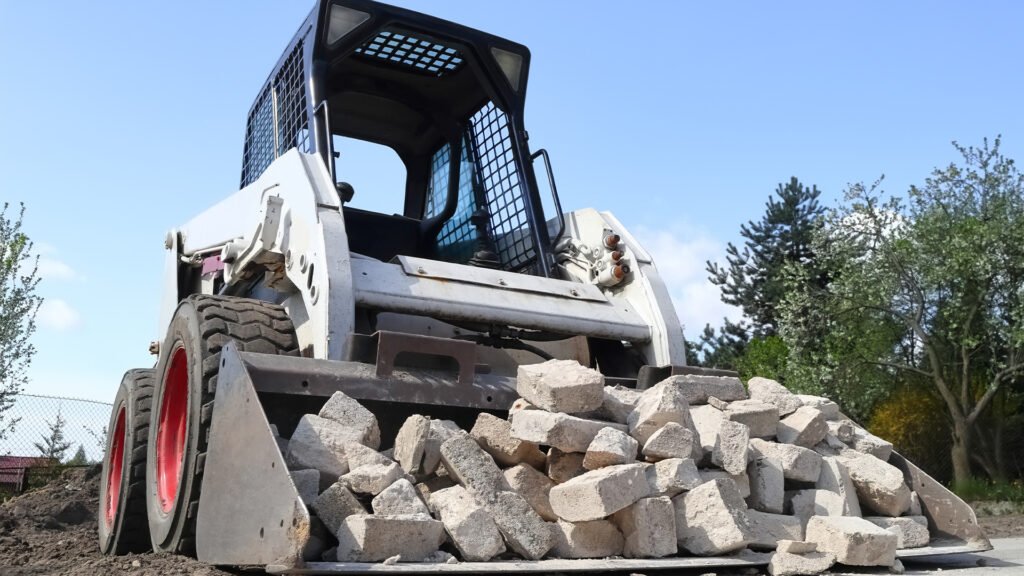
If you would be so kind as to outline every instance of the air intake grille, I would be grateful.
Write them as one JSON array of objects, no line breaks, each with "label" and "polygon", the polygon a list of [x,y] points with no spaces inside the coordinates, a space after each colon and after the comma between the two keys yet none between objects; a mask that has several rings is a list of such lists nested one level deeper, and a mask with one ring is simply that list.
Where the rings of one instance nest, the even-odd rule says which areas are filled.
[{"label": "air intake grille", "polygon": [[356,53],[371,60],[417,71],[439,77],[458,71],[464,63],[464,58],[458,50],[439,41],[418,33],[410,33],[398,29],[388,28],[380,30],[375,37],[356,49]]}]

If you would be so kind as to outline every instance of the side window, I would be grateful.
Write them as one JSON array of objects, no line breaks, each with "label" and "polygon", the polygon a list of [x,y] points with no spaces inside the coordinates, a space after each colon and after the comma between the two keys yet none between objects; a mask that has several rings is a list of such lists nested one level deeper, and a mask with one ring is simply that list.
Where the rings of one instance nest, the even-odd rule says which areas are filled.
[{"label": "side window", "polygon": [[354,188],[354,197],[345,205],[364,210],[387,214],[402,214],[404,206],[407,173],[405,165],[396,152],[390,147],[334,134],[333,139],[333,148],[336,155],[335,163],[337,179],[348,183]]},{"label": "side window", "polygon": [[[470,218],[482,199],[477,199],[474,194],[475,164],[470,159],[471,150],[468,140],[464,138],[459,166],[458,193],[457,207],[454,214],[443,226],[437,238],[437,255],[443,260],[461,263],[468,262],[474,251],[476,240],[476,232]],[[432,157],[430,186],[424,217],[428,218],[436,215],[443,210],[448,192],[448,181],[451,168],[451,147],[445,143]]]}]

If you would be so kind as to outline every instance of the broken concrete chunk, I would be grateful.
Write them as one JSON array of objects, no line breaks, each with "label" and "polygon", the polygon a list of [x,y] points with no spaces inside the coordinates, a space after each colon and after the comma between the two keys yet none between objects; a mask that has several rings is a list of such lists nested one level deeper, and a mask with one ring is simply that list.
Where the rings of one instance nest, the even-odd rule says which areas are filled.
[{"label": "broken concrete chunk", "polygon": [[362,444],[377,451],[380,445],[380,433],[377,421],[374,415],[357,401],[342,392],[338,391],[333,394],[319,411],[318,416],[337,422],[345,426],[358,431],[362,437]]},{"label": "broken concrete chunk", "polygon": [[431,514],[426,505],[422,500],[418,492],[408,479],[400,478],[382,491],[371,500],[373,514],[387,516],[392,515]]},{"label": "broken concrete chunk", "polygon": [[781,462],[774,458],[756,458],[748,464],[747,470],[750,486],[750,494],[747,498],[747,503],[750,508],[763,512],[781,514],[784,509],[784,477]]},{"label": "broken concrete chunk", "polygon": [[360,432],[342,425],[334,421],[307,414],[301,418],[290,440],[286,457],[289,467],[297,469],[316,469],[331,477],[338,477],[348,472],[349,468],[345,454],[346,445],[360,442],[363,437]]},{"label": "broken concrete chunk", "polygon": [[883,461],[887,461],[893,450],[893,444],[874,435],[859,427],[854,426],[854,436],[851,442],[847,442],[852,448],[858,452],[871,455]]},{"label": "broken concrete chunk", "polygon": [[695,555],[702,556],[720,555],[742,549],[754,539],[745,504],[734,483],[726,479],[717,479],[703,484],[673,499],[676,516],[677,542],[680,547]]},{"label": "broken concrete chunk", "polygon": [[849,420],[830,420],[826,423],[830,434],[843,443],[849,443],[853,441],[854,437],[854,426]]},{"label": "broken concrete chunk", "polygon": [[545,471],[549,478],[558,485],[587,472],[586,468],[583,467],[584,453],[570,452],[564,452],[556,448],[550,448],[547,455],[547,461]]},{"label": "broken concrete chunk", "polygon": [[747,383],[751,400],[752,399],[774,405],[778,410],[780,416],[785,416],[793,412],[803,405],[802,401],[794,394],[776,381],[761,377],[752,377]]},{"label": "broken concrete chunk", "polygon": [[583,366],[574,360],[559,360],[553,359],[539,364],[523,365],[518,366],[516,389],[518,394],[532,404],[542,409],[554,412],[576,413],[596,410],[602,405],[604,398],[604,377],[600,372]]},{"label": "broken concrete chunk", "polygon": [[856,516],[862,516],[861,509],[854,485],[850,477],[846,465],[841,458],[828,456],[824,457],[819,478],[815,486],[820,489],[828,490],[836,493],[844,499],[843,515]]},{"label": "broken concrete chunk", "polygon": [[364,445],[355,443],[351,443],[345,446],[345,454],[350,470],[364,466],[371,465],[387,466],[395,462],[390,458]]},{"label": "broken concrete chunk", "polygon": [[429,502],[429,498],[431,494],[440,490],[457,485],[453,479],[449,476],[433,476],[416,484],[415,486],[421,497],[425,502]]},{"label": "broken concrete chunk", "polygon": [[802,540],[804,532],[803,526],[800,519],[794,516],[768,513],[748,509],[747,514],[754,537],[749,545],[751,549],[766,550],[774,550],[779,540]]},{"label": "broken concrete chunk", "polygon": [[694,455],[695,441],[695,435],[693,431],[675,422],[669,422],[651,436],[643,446],[642,453],[648,461],[653,462],[669,458],[682,458],[699,457],[702,450],[699,445],[696,446],[697,456]]},{"label": "broken concrete chunk", "polygon": [[904,516],[899,518],[881,517],[865,517],[864,519],[876,525],[897,535],[897,549],[902,549],[922,547],[929,544],[930,535],[927,520],[924,516]]},{"label": "broken concrete chunk", "polygon": [[524,464],[520,464],[504,471],[504,476],[513,490],[521,495],[542,518],[547,521],[554,521],[558,519],[551,507],[549,497],[550,490],[555,484],[549,477],[530,466]]},{"label": "broken concrete chunk", "polygon": [[920,498],[916,491],[911,491],[911,503],[907,515],[914,516],[923,516],[923,510]]},{"label": "broken concrete chunk", "polygon": [[826,398],[811,395],[797,394],[797,396],[804,405],[818,409],[822,414],[826,420],[830,421],[839,419],[841,415],[838,404]]},{"label": "broken concrete chunk", "polygon": [[775,459],[781,463],[784,477],[787,479],[801,482],[816,482],[820,474],[822,457],[812,450],[793,445],[774,443],[755,438],[750,441],[750,446],[754,457],[766,457]]},{"label": "broken concrete chunk", "polygon": [[440,447],[444,441],[457,434],[466,434],[455,423],[449,420],[437,420],[431,419],[426,442],[424,446],[420,469],[422,475],[427,475],[434,474],[437,470],[440,463]]},{"label": "broken concrete chunk", "polygon": [[559,518],[573,522],[580,522],[601,519],[620,510],[649,495],[651,490],[645,475],[645,468],[651,465],[637,464],[625,464],[602,468],[579,476],[552,488],[549,495],[552,509]]},{"label": "broken concrete chunk", "polygon": [[319,496],[320,474],[319,470],[314,469],[306,469],[304,470],[294,470],[289,472],[293,483],[301,499],[308,507]]},{"label": "broken concrete chunk", "polygon": [[687,402],[691,405],[706,404],[711,396],[727,402],[747,399],[747,393],[739,378],[731,376],[715,376],[691,374],[692,375],[677,375],[671,376],[667,379],[680,387],[684,392]]},{"label": "broken concrete chunk", "polygon": [[482,499],[486,498],[494,491],[511,490],[504,476],[490,455],[489,456],[470,435],[455,435],[443,443],[440,450],[442,463],[450,475],[460,484]]},{"label": "broken concrete chunk", "polygon": [[398,463],[392,462],[386,465],[373,464],[361,466],[351,470],[339,479],[353,492],[361,494],[376,495],[405,475]]},{"label": "broken concrete chunk", "polygon": [[379,562],[400,554],[402,561],[411,562],[421,561],[437,551],[443,537],[443,524],[425,515],[391,516],[354,515],[346,518],[338,530],[337,560],[341,562]]},{"label": "broken concrete chunk", "polygon": [[799,576],[820,574],[826,571],[834,565],[836,561],[835,556],[828,552],[816,552],[798,554],[786,552],[775,552],[769,561],[768,570],[772,576]]},{"label": "broken concrete chunk", "polygon": [[574,523],[560,520],[552,526],[555,538],[555,544],[552,550],[552,556],[569,559],[594,558],[603,558],[622,555],[624,542],[623,535],[613,523],[606,520],[598,520]]},{"label": "broken concrete chunk", "polygon": [[554,413],[541,410],[528,410],[518,412],[512,416],[511,437],[556,448],[565,452],[585,452],[594,438],[601,429],[609,427],[625,431],[624,425],[585,419],[558,413]]},{"label": "broken concrete chunk", "polygon": [[757,400],[751,399],[730,403],[723,415],[725,419],[746,424],[750,429],[751,438],[772,438],[776,435],[779,421],[779,411],[774,405]]},{"label": "broken concrete chunk", "polygon": [[640,397],[641,393],[635,389],[626,387],[619,385],[614,386],[605,386],[602,406],[596,411],[602,419],[607,419],[620,424],[626,424],[629,415],[635,407]]},{"label": "broken concrete chunk", "polygon": [[489,453],[500,466],[514,466],[521,463],[525,463],[536,468],[542,468],[545,463],[545,455],[540,450],[537,444],[511,437],[511,424],[507,421],[487,413],[480,413],[470,433],[487,453]]},{"label": "broken concrete chunk", "polygon": [[423,455],[427,445],[427,439],[430,432],[430,419],[417,413],[407,418],[395,437],[395,459],[408,474],[423,474]]},{"label": "broken concrete chunk", "polygon": [[746,498],[750,496],[750,482],[745,470],[741,474],[733,475],[723,470],[715,469],[700,469],[699,471],[702,481],[706,482],[717,479],[727,479],[734,483],[742,498]]},{"label": "broken concrete chunk", "polygon": [[529,560],[538,560],[546,554],[554,544],[554,536],[551,526],[542,519],[521,495],[510,491],[493,492],[486,500],[477,499],[492,516],[507,544],[512,551]]},{"label": "broken concrete chunk", "polygon": [[807,526],[805,539],[816,544],[820,551],[834,554],[838,562],[855,566],[890,566],[894,563],[897,544],[896,535],[862,518],[843,516],[815,516],[810,519]]},{"label": "broken concrete chunk", "polygon": [[434,492],[430,498],[430,507],[443,524],[452,542],[466,561],[486,561],[505,551],[503,540],[491,514],[478,504],[472,495],[464,487],[456,486]]},{"label": "broken concrete chunk", "polygon": [[[700,405],[692,408],[690,412],[696,434],[695,441],[700,443],[702,455],[706,453],[709,459],[713,451],[721,426],[721,422],[725,419],[724,412],[710,405]],[[701,458],[696,457],[696,451],[693,458],[699,462]]]},{"label": "broken concrete chunk", "polygon": [[658,558],[675,554],[677,547],[674,506],[668,496],[642,498],[632,505],[614,514],[611,519],[619,529],[625,539],[622,554],[628,558]]},{"label": "broken concrete chunk", "polygon": [[509,421],[513,415],[517,412],[524,410],[529,410],[538,409],[538,408],[526,400],[521,398],[515,400],[509,409],[508,417]]},{"label": "broken concrete chunk", "polygon": [[645,444],[650,437],[667,423],[674,422],[695,431],[694,425],[691,419],[689,405],[686,401],[681,385],[671,380],[665,380],[643,392],[635,408],[628,417],[629,433],[641,443]]},{"label": "broken concrete chunk", "polygon": [[583,460],[583,467],[589,470],[594,470],[604,467],[635,462],[639,446],[637,441],[624,432],[611,428],[602,428],[588,447]]},{"label": "broken concrete chunk", "polygon": [[366,510],[363,506],[348,488],[340,482],[329,487],[314,500],[311,506],[312,509],[331,533],[337,536],[338,530],[345,518],[357,514],[366,514]]},{"label": "broken concrete chunk", "polygon": [[719,432],[712,454],[712,463],[720,467],[731,475],[738,475],[745,472],[748,460],[748,445],[750,436],[748,427],[741,423],[727,420],[723,420],[720,427]]},{"label": "broken concrete chunk", "polygon": [[724,401],[713,396],[707,398],[707,404],[708,404],[720,410],[724,411],[728,409],[729,402]]},{"label": "broken concrete chunk", "polygon": [[844,516],[845,499],[837,493],[826,490],[810,489],[791,491],[786,492],[786,507],[788,512],[800,519],[805,526],[811,516]]},{"label": "broken concrete chunk", "polygon": [[901,515],[910,508],[910,490],[905,483],[903,473],[895,467],[871,455],[864,454],[845,461],[861,505],[881,515],[895,517]]},{"label": "broken concrete chunk", "polygon": [[817,547],[815,543],[796,540],[780,539],[777,544],[776,550],[779,552],[783,552],[793,554],[804,554],[817,551]]},{"label": "broken concrete chunk", "polygon": [[807,448],[812,448],[824,439],[828,429],[824,415],[818,409],[806,406],[802,406],[786,417],[779,421],[777,428],[777,438],[779,442],[797,445]]},{"label": "broken concrete chunk", "polygon": [[660,495],[672,497],[684,491],[692,489],[705,482],[701,477],[694,461],[688,458],[673,458],[660,461],[646,468],[645,472],[652,495]]}]

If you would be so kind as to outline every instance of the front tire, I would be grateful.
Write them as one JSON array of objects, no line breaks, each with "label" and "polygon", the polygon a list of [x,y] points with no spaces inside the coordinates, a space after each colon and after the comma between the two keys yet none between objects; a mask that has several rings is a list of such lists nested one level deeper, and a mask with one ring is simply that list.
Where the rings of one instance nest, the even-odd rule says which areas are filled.
[{"label": "front tire", "polygon": [[239,351],[298,356],[298,345],[293,325],[281,306],[256,300],[224,296],[192,295],[180,303],[170,324],[156,371],[158,377],[153,396],[153,420],[149,432],[146,486],[149,531],[154,550],[195,556],[195,530],[221,351],[228,341],[235,340]]}]

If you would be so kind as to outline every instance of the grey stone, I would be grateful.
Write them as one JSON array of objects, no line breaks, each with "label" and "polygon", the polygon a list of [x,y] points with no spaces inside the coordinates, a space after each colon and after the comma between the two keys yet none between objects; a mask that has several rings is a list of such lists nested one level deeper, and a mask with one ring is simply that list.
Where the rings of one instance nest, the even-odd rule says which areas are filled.
[{"label": "grey stone", "polygon": [[653,462],[670,458],[692,458],[696,449],[696,458],[700,457],[702,450],[700,446],[695,444],[695,432],[675,422],[670,422],[651,435],[643,447],[642,453],[647,460]]},{"label": "grey stone", "polygon": [[597,412],[601,419],[605,419],[622,424],[626,424],[629,415],[635,407],[640,397],[641,393],[635,389],[626,387],[619,385],[614,386],[605,386],[602,405]]},{"label": "grey stone", "polygon": [[515,400],[509,409],[508,419],[511,421],[512,416],[517,412],[524,410],[534,410],[538,408],[526,400],[521,398]]},{"label": "grey stone", "polygon": [[409,480],[400,478],[383,490],[372,499],[371,505],[374,514],[383,516],[421,514],[429,515],[430,511],[422,500],[419,493]]},{"label": "grey stone", "polygon": [[536,468],[543,468],[546,458],[540,450],[537,444],[511,437],[511,424],[507,421],[487,413],[480,413],[470,433],[475,438],[482,448],[494,458],[495,462],[501,466],[514,466],[521,463],[525,463]]},{"label": "grey stone", "polygon": [[593,411],[601,407],[604,397],[604,378],[600,372],[583,366],[573,360],[558,360],[554,359],[538,364],[522,365],[518,366],[516,389],[519,395],[535,406],[548,411],[572,413]]},{"label": "grey stone", "polygon": [[786,492],[786,507],[790,513],[800,519],[805,526],[811,516],[844,516],[845,499],[837,493],[826,490],[810,489]]},{"label": "grey stone", "polygon": [[748,464],[747,470],[750,486],[750,494],[747,498],[747,503],[750,508],[763,512],[781,514],[784,509],[784,479],[781,462],[773,458],[756,458]]},{"label": "grey stone", "polygon": [[432,493],[430,499],[430,507],[442,523],[452,542],[465,561],[486,561],[506,550],[502,536],[490,513],[477,503],[473,496],[464,488],[459,485]]},{"label": "grey stone", "polygon": [[369,465],[387,466],[395,462],[393,460],[375,450],[361,444],[351,443],[345,446],[345,453],[350,470]]},{"label": "grey stone", "polygon": [[302,501],[308,506],[319,496],[320,472],[315,469],[306,469],[304,470],[293,470],[289,472],[293,483]]},{"label": "grey stone", "polygon": [[929,545],[930,535],[927,520],[924,516],[904,516],[899,518],[881,517],[865,517],[864,519],[897,535],[897,549],[904,549],[921,547]]},{"label": "grey stone", "polygon": [[674,506],[668,496],[642,498],[635,503],[611,516],[611,520],[620,530],[624,538],[623,555],[628,558],[658,558],[677,554],[677,547]]},{"label": "grey stone", "polygon": [[777,438],[779,442],[797,445],[807,448],[812,448],[824,439],[828,429],[824,415],[818,409],[806,406],[802,406],[786,417],[779,421],[777,428]]},{"label": "grey stone", "polygon": [[348,516],[359,514],[366,514],[366,510],[358,500],[346,486],[339,482],[329,487],[314,500],[311,506],[312,510],[320,519],[329,531],[336,537],[339,527]]},{"label": "grey stone", "polygon": [[916,491],[911,491],[911,503],[907,515],[914,516],[923,516],[923,510],[920,498]]},{"label": "grey stone", "polygon": [[421,561],[437,551],[443,537],[443,524],[425,515],[390,516],[354,515],[346,518],[339,528],[338,533],[337,559],[341,562],[379,562],[400,554],[402,561],[411,562]]},{"label": "grey stone", "polygon": [[552,488],[549,497],[552,509],[559,518],[573,522],[580,522],[600,519],[620,510],[649,495],[651,490],[646,478],[645,468],[650,465],[636,464],[625,464],[602,468],[579,476]]},{"label": "grey stone", "polygon": [[360,442],[364,436],[358,431],[344,426],[332,420],[325,419],[311,414],[305,414],[300,420],[290,440],[286,457],[289,467],[297,469],[316,469],[327,475],[335,478],[344,474],[349,470],[345,453],[346,445]]},{"label": "grey stone", "polygon": [[717,479],[727,479],[734,483],[742,498],[746,498],[750,496],[750,482],[745,470],[741,474],[733,475],[723,470],[715,469],[699,469],[700,478],[705,482],[711,481]]},{"label": "grey stone", "polygon": [[693,407],[690,412],[692,421],[696,432],[695,443],[700,445],[700,456],[695,449],[693,457],[698,463],[705,459],[709,462],[715,446],[722,423],[725,419],[724,412],[711,405],[699,405]]},{"label": "grey stone", "polygon": [[820,489],[829,490],[836,493],[844,499],[843,515],[856,516],[862,516],[862,512],[853,482],[850,477],[846,465],[839,457],[823,457],[821,471],[815,487]]},{"label": "grey stone", "polygon": [[392,462],[386,465],[373,464],[361,466],[351,470],[339,479],[350,489],[356,493],[374,495],[378,494],[405,474],[397,463]]},{"label": "grey stone", "polygon": [[774,443],[755,438],[750,441],[750,446],[754,457],[766,457],[776,459],[782,466],[783,474],[786,479],[801,482],[817,482],[821,469],[822,457],[814,451],[794,445]]},{"label": "grey stone", "polygon": [[817,545],[811,542],[807,542],[799,540],[780,539],[777,543],[776,551],[793,554],[804,554],[818,551],[817,550]]},{"label": "grey stone", "polygon": [[628,417],[629,433],[641,443],[645,444],[650,437],[667,423],[674,422],[692,430],[696,431],[690,415],[689,405],[686,401],[682,388],[679,384],[670,380],[665,380],[643,392],[635,408]]},{"label": "grey stone", "polygon": [[705,483],[673,499],[676,517],[677,540],[679,547],[699,556],[719,555],[742,549],[754,539],[745,504],[734,483],[726,479],[718,479]]},{"label": "grey stone", "polygon": [[530,466],[523,464],[519,464],[504,471],[504,476],[513,490],[521,495],[542,518],[547,521],[554,521],[558,519],[551,507],[549,497],[550,490],[555,484],[549,477]]},{"label": "grey stone", "polygon": [[550,524],[546,523],[533,509],[527,501],[517,493],[509,491],[498,491],[491,494],[486,500],[478,499],[492,516],[507,544],[512,551],[529,560],[538,560],[546,554],[554,544],[554,535]]},{"label": "grey stone", "polygon": [[593,558],[604,558],[612,556],[620,556],[623,551],[624,539],[622,534],[612,522],[605,520],[597,520],[581,522],[568,522],[564,520],[560,520],[553,525],[555,544],[551,552],[555,557],[570,559]]},{"label": "grey stone", "polygon": [[682,388],[687,401],[691,405],[706,404],[711,396],[727,402],[747,399],[747,393],[739,378],[728,376],[693,375],[677,375],[671,376],[667,379]]},{"label": "grey stone", "polygon": [[444,442],[440,449],[442,463],[449,474],[459,483],[475,494],[484,498],[496,491],[507,491],[511,489],[501,471],[495,463],[491,456],[486,453],[473,438],[467,435],[456,435]]},{"label": "grey stone", "polygon": [[846,516],[817,516],[810,519],[807,526],[805,540],[815,543],[820,551],[834,554],[838,562],[854,566],[890,566],[894,563],[897,544],[896,535],[862,518]]},{"label": "grey stone", "polygon": [[747,515],[754,536],[749,545],[752,549],[767,550],[774,550],[779,540],[802,540],[804,532],[803,526],[800,519],[794,516],[761,512],[754,510],[748,510]]},{"label": "grey stone", "polygon": [[745,472],[748,460],[749,429],[745,424],[727,420],[723,420],[720,427],[719,432],[712,454],[712,463],[720,467],[731,475],[738,475]]},{"label": "grey stone", "polygon": [[854,436],[852,441],[848,443],[850,447],[858,452],[871,455],[883,461],[887,461],[893,450],[893,445],[889,442],[874,435],[859,427],[854,426]]},{"label": "grey stone", "polygon": [[848,420],[828,420],[826,424],[828,428],[829,433],[835,437],[840,441],[844,443],[849,443],[853,441],[854,437],[854,425]]},{"label": "grey stone", "polygon": [[425,502],[429,502],[430,495],[437,491],[457,485],[452,477],[446,475],[444,476],[432,476],[416,484],[415,486],[421,497]]},{"label": "grey stone", "polygon": [[583,467],[589,470],[595,470],[603,467],[634,462],[636,459],[639,446],[636,440],[624,432],[611,428],[603,428],[598,433],[588,447],[583,460]]},{"label": "grey stone", "polygon": [[758,400],[776,406],[780,416],[785,416],[793,412],[803,405],[802,401],[794,394],[776,381],[770,379],[759,377],[753,377],[747,381],[748,388],[751,399]]},{"label": "grey stone", "polygon": [[871,455],[863,454],[854,458],[843,460],[847,465],[850,477],[855,487],[860,504],[880,515],[896,517],[901,515],[910,508],[910,490],[905,483],[903,473],[895,467]]},{"label": "grey stone", "polygon": [[423,474],[423,460],[430,430],[430,420],[422,415],[415,414],[407,418],[397,433],[394,444],[394,458],[406,472],[412,474]]},{"label": "grey stone", "polygon": [[730,403],[713,396],[707,397],[707,404],[708,404],[718,409],[723,411],[727,410]]},{"label": "grey stone", "polygon": [[609,427],[625,431],[624,425],[593,420],[589,420],[559,413],[553,413],[541,410],[524,410],[512,415],[511,437],[556,448],[565,452],[585,452],[594,438],[601,429]]},{"label": "grey stone", "polygon": [[455,423],[449,420],[438,420],[430,419],[429,428],[427,435],[427,439],[424,445],[420,468],[421,474],[426,475],[434,474],[438,469],[440,462],[440,446],[448,439],[457,434],[466,434]]},{"label": "grey stone", "polygon": [[806,406],[817,408],[828,421],[836,420],[841,418],[840,408],[836,403],[826,398],[811,395],[797,394],[797,398]]},{"label": "grey stone", "polygon": [[361,435],[363,444],[375,450],[379,448],[381,439],[378,424],[374,415],[357,401],[342,392],[338,391],[331,396],[318,413],[320,417],[335,421],[345,426],[358,431]]},{"label": "grey stone", "polygon": [[775,552],[769,561],[768,570],[772,576],[799,576],[820,574],[826,571],[834,565],[836,560],[833,554],[826,552],[811,552],[800,554],[784,552]]},{"label": "grey stone", "polygon": [[773,438],[777,432],[779,420],[779,412],[776,406],[759,400],[751,399],[730,403],[723,414],[725,419],[746,424],[750,429],[751,438]]},{"label": "grey stone", "polygon": [[672,497],[682,492],[695,488],[704,482],[701,477],[694,461],[688,458],[673,458],[660,461],[646,468],[645,472],[652,495],[661,495]]},{"label": "grey stone", "polygon": [[545,471],[549,478],[558,485],[587,472],[586,468],[583,467],[584,453],[572,452],[564,452],[556,448],[550,448],[547,455],[547,461]]}]

